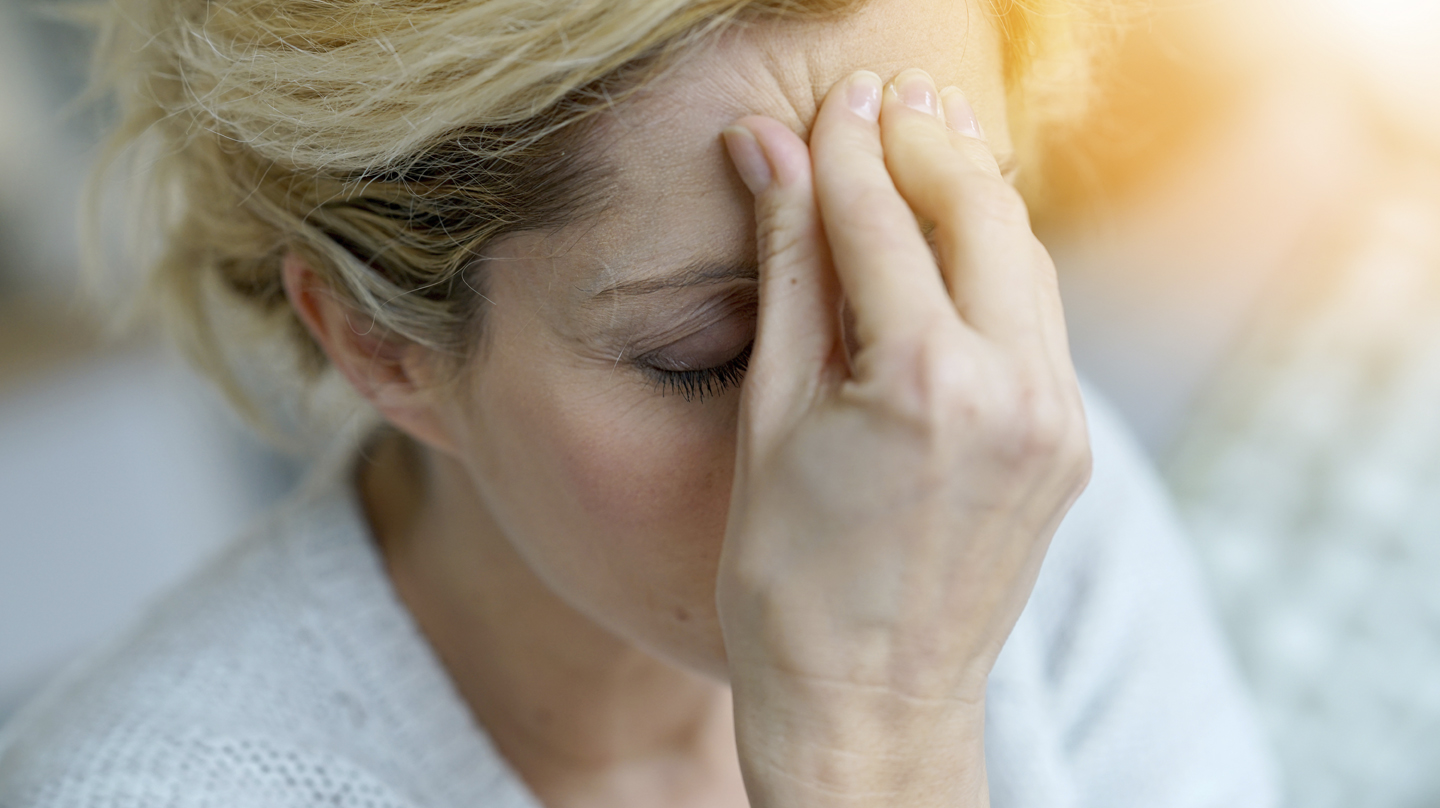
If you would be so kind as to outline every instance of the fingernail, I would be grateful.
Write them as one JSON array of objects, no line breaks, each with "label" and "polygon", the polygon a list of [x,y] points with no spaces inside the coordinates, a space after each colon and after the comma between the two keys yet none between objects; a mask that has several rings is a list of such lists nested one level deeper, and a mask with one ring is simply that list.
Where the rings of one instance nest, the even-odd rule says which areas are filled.
[{"label": "fingernail", "polygon": [[855,114],[872,123],[878,121],[881,103],[881,94],[883,83],[878,75],[870,71],[861,70],[849,76],[845,94],[847,105]]},{"label": "fingernail", "polygon": [[742,180],[752,193],[757,195],[764,191],[771,183],[772,175],[768,162],[754,134],[747,128],[737,125],[733,125],[722,131],[722,136],[731,159]]},{"label": "fingernail", "polygon": [[911,68],[903,72],[893,80],[893,85],[899,98],[906,106],[938,117],[939,113],[938,93],[935,85],[929,74],[923,70]]},{"label": "fingernail", "polygon": [[946,122],[948,127],[961,134],[974,138],[984,140],[985,136],[973,109],[966,99],[962,91],[958,87],[948,86],[940,93]]}]

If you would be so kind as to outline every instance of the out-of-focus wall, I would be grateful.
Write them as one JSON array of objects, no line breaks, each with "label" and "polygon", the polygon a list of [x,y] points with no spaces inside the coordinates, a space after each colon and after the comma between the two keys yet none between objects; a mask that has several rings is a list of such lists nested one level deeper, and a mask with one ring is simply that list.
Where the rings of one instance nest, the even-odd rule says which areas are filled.
[{"label": "out-of-focus wall", "polygon": [[1440,330],[1440,5],[1431,0],[1218,0],[1176,4],[1126,49],[1127,67],[1108,84],[1111,95],[1087,134],[1073,141],[1071,209],[1051,211],[1044,236],[1058,262],[1076,363],[1117,400],[1165,472],[1284,770],[1289,804],[1306,808],[1405,808],[1440,804],[1440,596]]},{"label": "out-of-focus wall", "polygon": [[41,0],[0,0],[0,136],[0,276],[0,284],[37,286],[60,293],[73,283],[78,269],[78,248],[75,236],[75,210],[94,132],[99,122],[95,115],[64,107],[82,91],[87,69],[87,37],[78,27],[61,21]]},{"label": "out-of-focus wall", "polygon": [[106,309],[84,305],[75,218],[82,182],[94,151],[95,113],[64,108],[81,90],[86,68],[85,33],[46,14],[40,0],[0,0],[0,722],[67,662],[124,628],[158,593],[191,570],[289,485],[295,473],[289,462],[265,450],[220,404],[215,395],[152,337],[114,343],[100,338]]}]

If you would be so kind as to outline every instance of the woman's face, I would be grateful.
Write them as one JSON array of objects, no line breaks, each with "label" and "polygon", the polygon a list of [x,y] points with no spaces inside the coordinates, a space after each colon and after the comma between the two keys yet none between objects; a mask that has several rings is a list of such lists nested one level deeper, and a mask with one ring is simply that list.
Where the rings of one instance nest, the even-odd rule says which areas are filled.
[{"label": "woman's face", "polygon": [[462,465],[499,528],[540,580],[564,601],[600,625],[659,656],[723,678],[726,663],[714,606],[714,581],[729,502],[742,365],[755,328],[756,270],[751,198],[728,162],[718,134],[746,113],[768,115],[804,132],[829,87],[856,69],[871,69],[887,79],[907,67],[919,67],[966,91],[1002,163],[1008,150],[999,36],[982,0],[874,0],[840,21],[772,21],[733,32],[649,85],[644,92],[610,114],[595,138],[615,187],[604,213],[555,233],[513,235],[488,250],[487,346],[444,418]]}]

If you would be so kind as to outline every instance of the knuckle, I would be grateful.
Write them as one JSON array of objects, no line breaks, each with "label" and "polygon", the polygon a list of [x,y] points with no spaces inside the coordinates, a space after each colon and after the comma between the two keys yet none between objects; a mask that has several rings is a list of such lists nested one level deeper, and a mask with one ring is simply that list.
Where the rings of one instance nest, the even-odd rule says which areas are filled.
[{"label": "knuckle", "polygon": [[757,240],[759,247],[759,259],[762,264],[769,264],[795,257],[806,249],[805,238],[796,228],[788,227],[774,217],[766,217],[758,226]]},{"label": "knuckle", "polygon": [[1027,232],[1030,226],[1028,210],[1023,199],[1017,190],[1003,180],[983,173],[983,181],[978,182],[969,190],[972,197],[971,204],[975,215],[1007,229],[1025,228]]},{"label": "knuckle", "polygon": [[1057,454],[1066,441],[1068,429],[1063,413],[1046,398],[1042,401],[1035,403],[1023,410],[1022,421],[1021,449],[1026,456],[1050,458]]},{"label": "knuckle", "polygon": [[886,122],[885,133],[885,149],[887,156],[916,157],[928,162],[937,156],[950,153],[949,139],[939,119],[928,115],[907,114]]},{"label": "knuckle", "polygon": [[1028,210],[1019,192],[1001,179],[974,168],[950,171],[945,179],[947,191],[942,200],[946,217],[952,221],[969,221],[988,229],[1009,231],[1019,229],[1029,231],[1030,223]]},{"label": "knuckle", "polygon": [[1088,430],[1081,429],[1077,431],[1077,437],[1069,447],[1069,466],[1072,472],[1072,485],[1077,493],[1085,488],[1090,482],[1093,472],[1094,463],[1093,454],[1088,434]]},{"label": "knuckle", "polygon": [[903,334],[893,336],[872,348],[875,366],[882,374],[882,404],[892,417],[909,424],[933,440],[955,430],[955,422],[975,423],[979,415],[979,403],[973,396],[973,364],[955,349],[953,336],[946,328],[933,325],[916,324]]},{"label": "knuckle", "polygon": [[954,340],[936,328],[918,327],[907,335],[890,340],[877,360],[890,370],[879,403],[888,420],[902,424],[940,456],[950,456],[957,447],[973,446],[989,459],[997,473],[1017,480],[1041,478],[1057,483],[1068,495],[1078,494],[1087,484],[1094,466],[1087,424],[1078,396],[1067,394],[1065,386],[1051,379],[1021,374],[1006,380],[987,373],[985,364],[969,352],[956,350]]},{"label": "knuckle", "polygon": [[887,187],[878,183],[861,181],[856,183],[836,198],[833,207],[840,219],[853,229],[876,231],[875,235],[883,235],[883,229],[878,226],[882,219],[877,218],[876,214],[902,204],[893,186]]},{"label": "knuckle", "polygon": [[1080,456],[1088,452],[1088,438],[1083,425],[1083,417],[1067,397],[1047,385],[1029,380],[1022,380],[1015,383],[1009,395],[1002,397],[1004,411],[995,413],[997,420],[993,425],[993,449],[1007,465],[1018,467],[1068,468],[1079,463]]},{"label": "knuckle", "polygon": [[757,240],[759,259],[762,265],[805,258],[816,249],[816,235],[805,211],[798,210],[778,200],[770,203],[757,218]]},{"label": "knuckle", "polygon": [[973,423],[983,415],[983,400],[978,397],[974,361],[954,349],[953,341],[931,337],[926,340],[923,356],[926,385],[932,418],[943,424],[960,424]]}]

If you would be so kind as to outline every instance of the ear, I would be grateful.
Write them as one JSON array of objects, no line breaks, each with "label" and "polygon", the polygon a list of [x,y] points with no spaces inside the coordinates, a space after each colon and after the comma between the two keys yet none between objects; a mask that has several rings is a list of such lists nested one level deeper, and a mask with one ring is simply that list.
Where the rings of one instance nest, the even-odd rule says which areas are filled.
[{"label": "ear", "polygon": [[282,285],[293,309],[339,373],[390,423],[414,439],[447,455],[455,455],[457,443],[443,416],[444,399],[442,386],[435,383],[434,357],[428,349],[385,333],[371,322],[371,318],[342,301],[306,260],[292,252],[286,254],[282,262]]}]

